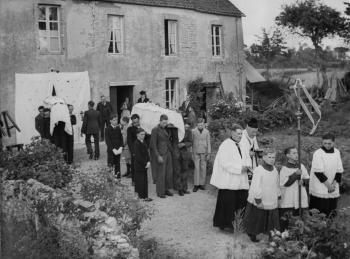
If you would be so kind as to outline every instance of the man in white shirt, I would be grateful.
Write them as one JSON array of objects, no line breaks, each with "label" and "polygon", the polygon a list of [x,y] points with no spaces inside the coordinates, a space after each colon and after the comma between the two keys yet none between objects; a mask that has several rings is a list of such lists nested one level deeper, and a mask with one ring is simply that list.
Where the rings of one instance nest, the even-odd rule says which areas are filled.
[{"label": "man in white shirt", "polygon": [[310,209],[316,209],[328,216],[333,216],[337,207],[337,202],[340,196],[339,188],[343,171],[343,166],[339,150],[334,147],[335,135],[328,133],[322,137],[322,147],[315,151],[313,157],[310,178]]}]

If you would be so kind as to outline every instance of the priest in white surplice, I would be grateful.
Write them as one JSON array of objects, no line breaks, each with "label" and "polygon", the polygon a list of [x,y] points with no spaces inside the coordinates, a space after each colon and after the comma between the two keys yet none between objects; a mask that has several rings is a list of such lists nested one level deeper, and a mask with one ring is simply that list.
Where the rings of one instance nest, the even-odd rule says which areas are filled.
[{"label": "priest in white surplice", "polygon": [[247,168],[244,163],[242,151],[239,143],[242,137],[242,132],[243,130],[241,126],[237,124],[233,124],[230,128],[231,132],[231,137],[226,139],[220,146],[216,155],[213,168],[213,172],[211,177],[210,184],[218,188],[217,202],[213,222],[214,227],[218,227],[222,230],[227,230],[232,231],[233,227],[232,223],[235,218],[235,213],[246,206],[248,194],[249,185],[247,172]]},{"label": "priest in white surplice", "polygon": [[242,138],[240,142],[240,145],[242,149],[243,158],[245,162],[244,161],[244,165],[248,167],[253,171],[254,168],[258,166],[258,157],[257,152],[259,149],[258,142],[256,137],[258,130],[258,122],[255,118],[251,118],[248,122],[245,130],[243,130]]}]

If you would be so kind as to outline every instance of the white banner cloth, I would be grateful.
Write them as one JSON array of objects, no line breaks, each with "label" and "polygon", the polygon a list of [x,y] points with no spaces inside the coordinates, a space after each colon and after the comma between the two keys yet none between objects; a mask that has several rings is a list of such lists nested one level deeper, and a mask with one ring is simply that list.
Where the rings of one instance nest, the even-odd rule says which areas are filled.
[{"label": "white banner cloth", "polygon": [[90,88],[88,72],[62,72],[58,73],[54,72],[46,73],[24,74],[15,74],[16,89],[15,94],[15,121],[22,131],[16,133],[16,137],[17,143],[21,143],[28,144],[33,136],[38,136],[39,134],[35,129],[35,118],[38,113],[38,107],[41,105],[45,106],[44,100],[48,97],[52,95],[53,86],[54,86],[57,97],[64,99],[67,104],[71,104],[75,107],[73,113],[77,118],[77,124],[73,128],[75,142],[83,143],[83,139],[80,137],[80,133],[82,122],[80,112],[87,109],[87,104],[90,99]]},{"label": "white banner cloth", "polygon": [[163,108],[152,103],[136,103],[133,107],[131,114],[138,114],[140,117],[140,126],[149,134],[151,134],[152,129],[158,125],[161,114],[166,114],[168,117],[168,122],[174,125],[178,130],[178,137],[180,142],[184,137],[185,133],[184,122],[181,114],[176,111]]}]

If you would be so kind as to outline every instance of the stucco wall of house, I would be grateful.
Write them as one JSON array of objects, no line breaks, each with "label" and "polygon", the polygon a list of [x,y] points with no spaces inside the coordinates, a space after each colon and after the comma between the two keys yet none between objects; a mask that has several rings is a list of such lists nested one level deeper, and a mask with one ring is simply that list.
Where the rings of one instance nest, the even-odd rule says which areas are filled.
[{"label": "stucco wall of house", "polygon": [[[172,77],[179,78],[179,94],[181,103],[187,82],[200,76],[207,82],[219,81],[218,72],[233,72],[237,79],[234,87],[241,87],[245,84],[243,75],[239,80],[239,65],[243,60],[243,38],[241,18],[239,18],[201,13],[189,10],[96,2],[90,2],[71,0],[12,0],[10,1],[1,1],[0,16],[0,87],[1,92],[0,103],[0,109],[14,111],[15,79],[15,73],[39,73],[48,72],[51,67],[63,71],[88,71],[90,77],[91,93],[93,101],[98,101],[101,94],[109,96],[109,90],[110,84],[119,85],[134,84],[134,101],[141,89],[145,89],[153,102],[165,106],[165,78]],[[39,3],[60,5],[62,10],[64,41],[62,54],[39,54],[37,19],[38,14],[37,7]],[[108,45],[108,15],[124,15],[124,55],[112,55],[107,53]],[[174,56],[165,56],[164,19],[174,19],[178,21],[178,54]],[[223,57],[212,57],[211,50],[211,24],[218,24],[223,26]]]}]

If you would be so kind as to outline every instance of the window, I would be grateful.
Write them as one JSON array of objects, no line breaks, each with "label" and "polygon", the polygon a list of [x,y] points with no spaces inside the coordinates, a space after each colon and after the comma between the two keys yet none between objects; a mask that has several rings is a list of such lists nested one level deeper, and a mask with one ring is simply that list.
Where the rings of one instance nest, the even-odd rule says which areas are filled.
[{"label": "window", "polygon": [[108,15],[109,33],[109,42],[108,53],[117,54],[122,54],[123,52],[123,17],[121,16],[114,16],[110,15],[109,17]]},{"label": "window", "polygon": [[218,25],[212,25],[211,29],[212,41],[212,55],[215,56],[221,56],[222,54],[222,50],[221,52],[222,46],[221,42],[222,38],[222,27]]},{"label": "window", "polygon": [[60,21],[61,17],[60,16],[60,7],[58,6],[39,5],[39,16],[38,20],[39,38],[39,48],[41,52],[60,53],[62,49],[62,41]]},{"label": "window", "polygon": [[175,20],[165,20],[165,55],[169,56],[170,55],[175,55],[177,52],[177,21]]},{"label": "window", "polygon": [[174,78],[168,78],[166,79],[165,96],[166,97],[165,100],[166,108],[173,109],[171,108],[176,108],[178,105],[178,97],[177,93],[178,83],[178,79]]}]

